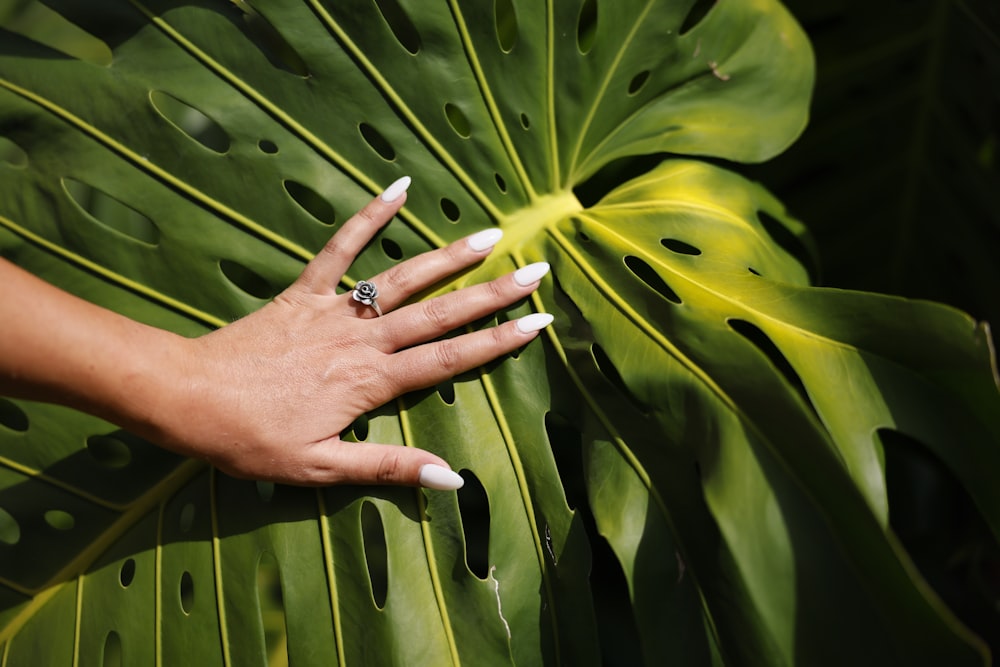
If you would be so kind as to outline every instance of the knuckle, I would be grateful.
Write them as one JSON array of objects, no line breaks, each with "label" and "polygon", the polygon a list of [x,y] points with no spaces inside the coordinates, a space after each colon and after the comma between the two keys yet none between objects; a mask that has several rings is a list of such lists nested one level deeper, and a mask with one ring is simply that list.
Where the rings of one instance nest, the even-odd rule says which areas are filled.
[{"label": "knuckle", "polygon": [[376,477],[375,481],[382,484],[398,482],[401,478],[404,466],[402,459],[399,453],[390,451],[381,457],[376,470]]},{"label": "knuckle", "polygon": [[446,371],[453,374],[460,370],[461,356],[459,346],[455,339],[446,339],[435,344],[434,348],[434,354],[437,366]]},{"label": "knuckle", "polygon": [[423,314],[426,319],[433,327],[439,331],[446,331],[451,328],[450,321],[450,309],[445,301],[439,298],[425,302],[423,306]]}]

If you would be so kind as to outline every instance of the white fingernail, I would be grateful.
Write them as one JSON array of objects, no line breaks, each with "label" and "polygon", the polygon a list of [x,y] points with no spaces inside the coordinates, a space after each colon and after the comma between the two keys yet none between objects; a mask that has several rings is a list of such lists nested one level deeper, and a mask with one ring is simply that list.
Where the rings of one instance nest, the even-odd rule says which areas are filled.
[{"label": "white fingernail", "polygon": [[513,277],[516,283],[521,286],[527,286],[536,282],[549,272],[550,266],[547,262],[537,262],[523,267],[514,272]]},{"label": "white fingernail", "polygon": [[503,234],[502,230],[495,228],[491,228],[479,232],[472,235],[467,238],[467,242],[470,248],[474,251],[483,251],[493,247],[502,238]]},{"label": "white fingernail", "polygon": [[533,313],[520,318],[516,322],[516,327],[521,333],[526,334],[538,331],[551,324],[554,319],[554,315],[547,313]]},{"label": "white fingernail", "polygon": [[396,201],[408,188],[411,183],[411,178],[408,176],[404,176],[394,182],[381,194],[381,198],[384,202],[389,203]]},{"label": "white fingernail", "polygon": [[464,479],[458,474],[444,467],[434,464],[426,464],[421,467],[419,474],[419,483],[422,487],[440,490],[455,490],[461,488],[464,484]]}]

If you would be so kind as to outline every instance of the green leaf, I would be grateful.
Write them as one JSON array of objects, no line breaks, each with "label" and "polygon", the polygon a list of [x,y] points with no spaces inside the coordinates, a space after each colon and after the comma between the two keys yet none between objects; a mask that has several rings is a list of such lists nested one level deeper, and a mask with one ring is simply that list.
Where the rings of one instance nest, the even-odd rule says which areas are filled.
[{"label": "green leaf", "polygon": [[[339,487],[314,491],[231,480],[196,462],[179,459],[95,419],[51,406],[0,399],[0,637],[8,664],[122,659],[169,664],[617,664],[984,664],[989,653],[929,588],[889,529],[882,434],[901,432],[925,445],[960,479],[997,535],[1000,405],[986,337],[965,315],[941,305],[809,286],[810,242],[803,227],[763,188],[715,165],[677,157],[625,183],[619,177],[593,206],[587,183],[614,173],[621,159],[660,153],[749,161],[767,160],[788,146],[804,127],[813,74],[810,44],[788,13],[775,2],[460,1],[294,2],[52,2],[48,6],[89,36],[82,47],[19,27],[0,36],[0,253],[58,285],[142,321],[194,336],[251,312],[289,283],[346,217],[401,174],[416,176],[405,208],[350,269],[353,280],[492,224],[505,229],[504,241],[481,267],[439,288],[454,289],[544,258],[554,268],[537,295],[496,316],[502,321],[539,308],[557,315],[550,332],[518,353],[378,410],[354,426],[355,438],[420,447],[439,453],[468,479],[461,492]],[[628,602],[608,613],[617,589]]]}]

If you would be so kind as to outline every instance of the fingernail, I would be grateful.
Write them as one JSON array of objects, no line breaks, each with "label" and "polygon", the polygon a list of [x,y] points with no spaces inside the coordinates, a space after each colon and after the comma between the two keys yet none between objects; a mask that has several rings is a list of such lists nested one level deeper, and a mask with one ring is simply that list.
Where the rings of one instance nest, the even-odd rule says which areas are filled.
[{"label": "fingernail", "polygon": [[394,182],[381,194],[381,198],[384,202],[389,203],[396,201],[408,188],[411,182],[411,178],[408,176],[404,176]]},{"label": "fingernail", "polygon": [[422,487],[439,490],[455,490],[461,488],[464,484],[464,479],[458,474],[444,467],[434,464],[426,464],[421,467],[419,474],[419,483]]},{"label": "fingernail", "polygon": [[493,247],[502,238],[503,234],[502,230],[495,228],[491,228],[479,232],[472,235],[467,238],[467,242],[470,248],[475,251],[483,251]]},{"label": "fingernail", "polygon": [[513,277],[516,283],[521,286],[527,286],[536,282],[549,272],[550,266],[547,262],[537,262],[523,267],[514,272]]},{"label": "fingernail", "polygon": [[554,316],[548,313],[533,313],[522,317],[516,321],[516,327],[521,333],[526,334],[541,330],[553,322]]}]

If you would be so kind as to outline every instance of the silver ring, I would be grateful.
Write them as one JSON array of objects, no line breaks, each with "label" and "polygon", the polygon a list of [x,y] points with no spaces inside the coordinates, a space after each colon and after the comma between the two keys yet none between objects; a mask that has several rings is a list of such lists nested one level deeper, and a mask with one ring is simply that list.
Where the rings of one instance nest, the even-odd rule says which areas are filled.
[{"label": "silver ring", "polygon": [[357,282],[352,293],[353,299],[365,305],[371,306],[380,318],[383,314],[382,311],[376,300],[379,294],[378,289],[374,283],[369,281],[362,280]]}]

